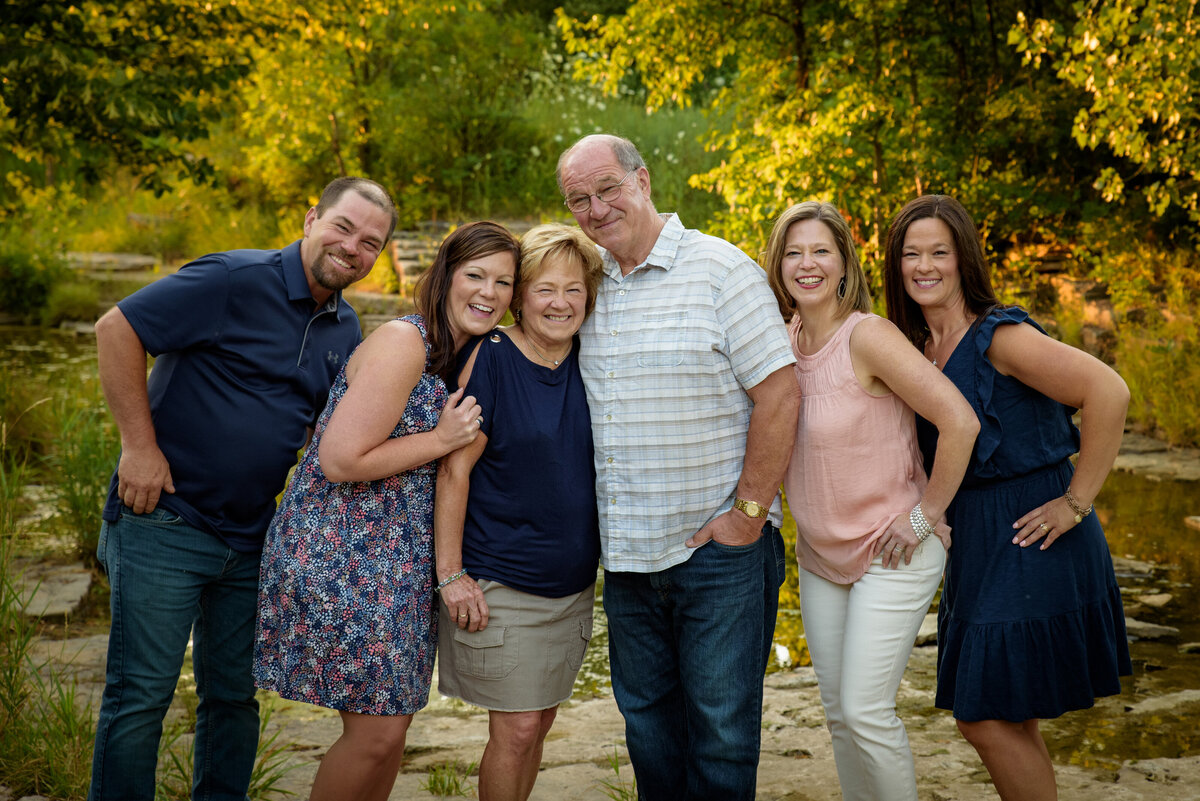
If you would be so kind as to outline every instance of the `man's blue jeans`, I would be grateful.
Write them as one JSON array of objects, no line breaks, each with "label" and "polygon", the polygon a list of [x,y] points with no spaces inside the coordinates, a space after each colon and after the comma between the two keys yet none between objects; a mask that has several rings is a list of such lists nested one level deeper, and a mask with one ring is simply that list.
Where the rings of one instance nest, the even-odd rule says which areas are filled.
[{"label": "man's blue jeans", "polygon": [[784,579],[784,551],[780,531],[768,523],[756,544],[733,547],[710,541],[683,563],[656,573],[604,572],[603,603],[608,620],[611,673],[614,696],[625,719],[627,745],[637,781],[639,797],[645,801],[754,801],[759,757],[763,680],[774,632],[779,589]]},{"label": "man's blue jeans", "polygon": [[255,625],[259,553],[236,553],[214,535],[191,527],[163,508],[138,516],[122,506],[120,520],[102,525],[97,555],[107,571],[111,587],[111,621],[106,676],[96,736],[89,801],[154,799],[156,762],[163,721],[173,697],[189,638],[194,628],[193,659],[199,701],[194,744],[193,800],[244,801],[254,762],[258,736],[258,715],[251,666]]}]

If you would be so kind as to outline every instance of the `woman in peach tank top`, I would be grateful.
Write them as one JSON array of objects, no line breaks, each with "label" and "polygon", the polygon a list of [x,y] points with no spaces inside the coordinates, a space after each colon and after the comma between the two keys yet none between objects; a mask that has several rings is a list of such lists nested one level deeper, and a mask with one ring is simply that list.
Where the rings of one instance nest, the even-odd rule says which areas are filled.
[{"label": "woman in peach tank top", "polygon": [[[809,201],[789,208],[775,223],[766,253],[767,273],[791,333],[802,400],[795,447],[783,486],[797,526],[801,605],[807,639],[832,740],[843,797],[847,801],[917,801],[915,772],[905,730],[895,711],[895,696],[919,627],[939,583],[951,536],[942,519],[967,467],[979,423],[965,398],[890,322],[871,313],[871,299],[848,225],[832,204]],[[927,481],[916,439],[914,410],[939,428],[938,446]]]}]

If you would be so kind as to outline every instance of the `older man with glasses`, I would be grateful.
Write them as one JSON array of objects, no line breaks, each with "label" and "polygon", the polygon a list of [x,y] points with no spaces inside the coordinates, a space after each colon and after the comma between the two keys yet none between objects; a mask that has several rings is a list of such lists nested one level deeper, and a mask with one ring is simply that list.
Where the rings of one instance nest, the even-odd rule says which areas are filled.
[{"label": "older man with glasses", "polygon": [[778,590],[785,576],[778,488],[794,442],[799,400],[786,329],[763,270],[728,242],[685,228],[675,214],[659,216],[651,200],[650,175],[634,144],[609,134],[582,138],[559,157],[557,178],[567,206],[584,232],[603,249],[605,271],[594,311],[581,330],[580,362],[592,419],[604,579],[603,598],[609,625],[612,684],[626,724],[627,743],[642,799],[750,801],[754,798],[759,751],[763,677],[774,630]]}]

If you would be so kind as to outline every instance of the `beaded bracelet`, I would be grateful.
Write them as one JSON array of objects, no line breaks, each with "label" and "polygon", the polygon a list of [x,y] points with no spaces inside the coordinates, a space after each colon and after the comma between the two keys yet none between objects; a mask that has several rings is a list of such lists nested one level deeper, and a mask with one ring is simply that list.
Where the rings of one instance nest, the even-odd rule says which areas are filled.
[{"label": "beaded bracelet", "polygon": [[435,586],[434,591],[440,593],[440,591],[451,583],[467,575],[465,569],[461,569],[455,573],[454,573]]},{"label": "beaded bracelet", "polygon": [[935,533],[934,527],[929,522],[924,513],[922,506],[919,502],[910,512],[910,523],[917,537],[919,542],[923,542],[931,535]]},{"label": "beaded bracelet", "polygon": [[1093,505],[1089,504],[1085,509],[1073,495],[1068,487],[1063,496],[1074,514],[1074,519],[1076,523],[1080,523],[1084,517],[1088,516],[1093,510]]}]

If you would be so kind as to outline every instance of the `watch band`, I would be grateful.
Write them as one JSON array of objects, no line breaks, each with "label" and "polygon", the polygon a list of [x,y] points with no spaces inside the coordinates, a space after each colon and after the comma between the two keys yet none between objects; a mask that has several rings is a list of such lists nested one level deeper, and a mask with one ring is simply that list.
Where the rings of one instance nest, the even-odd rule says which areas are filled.
[{"label": "watch band", "polygon": [[766,518],[768,514],[768,507],[765,507],[752,500],[747,500],[740,498],[736,498],[732,506],[750,517],[758,519]]}]

